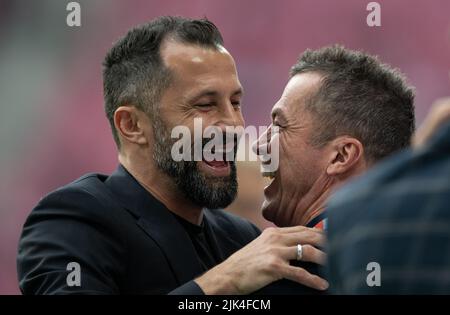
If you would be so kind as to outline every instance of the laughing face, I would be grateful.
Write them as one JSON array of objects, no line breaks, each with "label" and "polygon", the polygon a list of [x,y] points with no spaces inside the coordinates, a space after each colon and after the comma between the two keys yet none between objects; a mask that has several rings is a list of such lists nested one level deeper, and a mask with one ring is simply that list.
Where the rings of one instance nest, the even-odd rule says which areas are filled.
[{"label": "laughing face", "polygon": [[[172,177],[181,191],[192,201],[198,205],[210,208],[218,208],[225,207],[233,201],[237,192],[236,170],[235,163],[230,161],[201,159],[201,161],[185,161],[175,162],[171,156],[171,148],[176,139],[171,139],[171,129],[177,126],[187,126],[194,136],[194,119],[201,118],[203,130],[211,126],[221,129],[225,135],[226,126],[234,127],[245,126],[240,107],[242,88],[239,81],[234,61],[229,53],[222,46],[215,49],[183,44],[175,41],[168,40],[161,49],[161,55],[164,63],[171,72],[172,76],[172,83],[163,94],[159,108],[159,115],[154,120],[154,157],[159,168]],[[226,152],[225,143],[223,152]]]},{"label": "laughing face", "polygon": [[[326,170],[328,164],[327,155],[329,148],[325,146],[317,148],[310,144],[310,138],[314,131],[312,115],[305,109],[305,105],[311,95],[316,92],[321,83],[321,76],[315,72],[298,74],[292,77],[288,83],[280,99],[274,106],[272,110],[272,124],[267,133],[262,135],[258,141],[257,146],[261,152],[265,150],[275,143],[279,144],[279,168],[274,172],[266,172],[262,174],[271,178],[271,182],[264,190],[265,200],[262,207],[263,215],[266,219],[273,222],[279,226],[289,226],[306,223],[304,216],[306,209],[315,203],[323,190],[330,185]],[[270,135],[273,126],[277,126],[280,132],[276,135]]]}]

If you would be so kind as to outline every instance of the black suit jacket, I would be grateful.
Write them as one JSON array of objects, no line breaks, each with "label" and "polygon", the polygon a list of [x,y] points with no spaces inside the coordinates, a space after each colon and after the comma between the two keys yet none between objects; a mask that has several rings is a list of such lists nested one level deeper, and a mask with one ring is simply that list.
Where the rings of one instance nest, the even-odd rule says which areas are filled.
[{"label": "black suit jacket", "polygon": [[[202,294],[201,290],[192,280],[203,272],[190,238],[180,224],[167,208],[143,188],[123,167],[119,166],[115,173],[108,177],[100,174],[89,174],[51,193],[41,200],[31,213],[25,223],[20,241],[17,263],[20,289],[25,294]],[[258,236],[260,232],[256,227],[247,221],[220,210],[205,210],[204,214],[213,232],[215,245],[223,260]],[[69,286],[66,279],[72,270],[67,270],[67,265],[73,261],[80,265],[81,286]]]}]

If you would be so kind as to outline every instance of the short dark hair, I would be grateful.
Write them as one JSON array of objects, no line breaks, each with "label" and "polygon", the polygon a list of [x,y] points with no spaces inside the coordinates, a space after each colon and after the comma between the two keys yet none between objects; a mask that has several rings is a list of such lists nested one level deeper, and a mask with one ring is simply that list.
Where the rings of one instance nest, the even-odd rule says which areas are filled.
[{"label": "short dark hair", "polygon": [[311,138],[312,144],[320,146],[330,141],[340,135],[349,135],[359,139],[364,146],[366,160],[374,162],[398,150],[409,146],[411,137],[415,128],[414,103],[414,90],[405,83],[405,79],[400,72],[382,63],[375,57],[362,52],[349,50],[339,45],[334,45],[315,50],[306,50],[291,69],[291,77],[299,73],[316,72],[323,76],[321,85],[307,103],[306,108],[312,113],[314,122],[314,134]]},{"label": "short dark hair", "polygon": [[171,81],[170,71],[164,66],[160,53],[160,46],[164,39],[170,37],[182,43],[198,45],[215,49],[223,44],[222,36],[216,26],[210,21],[206,19],[191,19],[180,17],[164,16],[155,19],[143,25],[133,28],[122,38],[118,40],[108,52],[103,63],[103,79],[105,112],[111,126],[114,139],[120,149],[120,143],[114,123],[114,113],[118,107],[128,104],[134,105],[150,115],[155,113],[156,106],[163,92],[169,85]]}]

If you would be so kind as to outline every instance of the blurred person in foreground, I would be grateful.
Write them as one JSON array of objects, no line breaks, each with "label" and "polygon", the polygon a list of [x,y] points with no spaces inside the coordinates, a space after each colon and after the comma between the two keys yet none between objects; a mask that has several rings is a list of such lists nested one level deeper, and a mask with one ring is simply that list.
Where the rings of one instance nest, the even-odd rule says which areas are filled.
[{"label": "blurred person in foreground", "polygon": [[329,205],[329,258],[328,273],[332,292],[339,294],[450,294],[450,97],[437,102],[413,139],[413,148],[387,160],[359,179],[346,186],[333,197]]},{"label": "blurred person in foreground", "polygon": [[252,223],[220,210],[235,200],[237,189],[235,161],[175,161],[170,154],[175,140],[171,138],[171,130],[176,126],[185,126],[194,134],[194,118],[202,118],[203,128],[214,126],[226,132],[226,127],[244,126],[241,110],[242,89],[233,58],[224,47],[222,37],[215,25],[207,20],[194,20],[177,17],[162,17],[132,30],[114,45],[105,58],[103,72],[105,109],[118,149],[119,168],[111,175],[89,174],[45,196],[32,211],[25,224],[19,245],[18,270],[20,289],[26,294],[243,294],[252,292],[275,280],[286,278],[320,290],[327,289],[327,281],[291,265],[289,261],[298,258],[298,244],[311,244],[311,248],[302,255],[302,260],[320,263],[324,254],[315,247],[323,243],[323,233],[300,226],[286,229],[270,228],[261,233]]},{"label": "blurred person in foreground", "polygon": [[[275,172],[265,171],[264,167],[270,160],[262,164],[263,175],[271,177],[271,182],[264,190],[265,199],[262,209],[265,218],[280,227],[301,226],[326,230],[327,222],[326,202],[335,190],[352,178],[363,173],[381,160],[392,154],[409,146],[415,125],[414,110],[414,94],[412,88],[407,85],[403,76],[398,72],[374,57],[362,52],[349,50],[337,45],[316,50],[307,50],[292,68],[290,78],[280,99],[272,109],[272,126],[279,127],[279,133],[272,136],[270,127],[267,134],[261,136],[254,148],[257,153],[270,151],[270,146],[274,143],[279,143],[279,169]],[[298,292],[298,284],[282,279],[259,292],[265,293]],[[314,274],[323,274],[315,263],[293,262],[294,265],[300,265]],[[303,250],[309,250],[310,245],[302,245]]]}]

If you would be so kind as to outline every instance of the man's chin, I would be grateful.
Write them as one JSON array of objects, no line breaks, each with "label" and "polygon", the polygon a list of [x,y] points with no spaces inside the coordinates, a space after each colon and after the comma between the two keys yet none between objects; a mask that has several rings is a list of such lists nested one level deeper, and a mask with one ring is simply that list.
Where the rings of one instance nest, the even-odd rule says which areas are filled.
[{"label": "man's chin", "polygon": [[292,226],[286,219],[285,217],[280,216],[280,209],[279,204],[273,201],[271,202],[266,199],[265,199],[262,205],[262,214],[265,219],[275,224],[276,226],[281,227],[285,227]]},{"label": "man's chin", "polygon": [[202,207],[213,209],[225,208],[233,202],[237,195],[237,189],[238,185],[236,179],[236,169],[233,163],[229,163],[228,168],[229,169],[226,176],[219,176],[224,174],[215,174],[203,169],[201,166],[202,162],[196,162],[197,164],[195,169],[190,170],[189,174],[179,179],[182,184],[182,189],[188,198],[195,203]]}]

